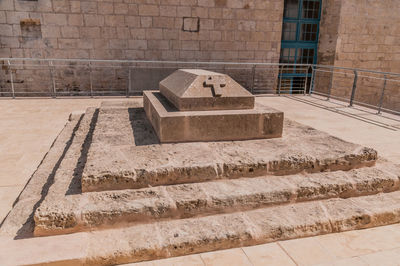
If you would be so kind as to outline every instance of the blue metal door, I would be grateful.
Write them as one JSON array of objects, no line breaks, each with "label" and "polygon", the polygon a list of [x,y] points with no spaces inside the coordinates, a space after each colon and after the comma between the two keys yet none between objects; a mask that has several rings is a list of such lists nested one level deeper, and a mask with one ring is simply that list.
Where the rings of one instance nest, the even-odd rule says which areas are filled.
[{"label": "blue metal door", "polygon": [[[315,64],[317,61],[317,52],[319,29],[319,25],[321,14],[321,0],[285,0],[284,9],[281,47],[280,62],[290,64]],[[307,67],[292,66],[281,69],[280,76],[280,87],[284,88],[290,93],[305,92],[307,85],[307,81],[311,79],[311,73]]]}]

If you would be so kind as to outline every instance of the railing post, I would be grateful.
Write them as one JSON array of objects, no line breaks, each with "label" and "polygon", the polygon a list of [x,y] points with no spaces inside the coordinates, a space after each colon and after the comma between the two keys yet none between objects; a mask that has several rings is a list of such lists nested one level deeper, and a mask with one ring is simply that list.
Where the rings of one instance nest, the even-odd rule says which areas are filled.
[{"label": "railing post", "polygon": [[282,76],[283,68],[284,66],[282,65],[279,71],[278,76],[279,81],[278,90],[278,94],[280,97],[281,93],[281,88]]},{"label": "railing post", "polygon": [[128,76],[129,74],[128,79],[128,86],[126,92],[126,97],[129,98],[129,93],[131,89],[131,69],[129,66]]},{"label": "railing post", "polygon": [[383,103],[384,95],[386,87],[387,81],[387,75],[384,75],[384,84],[382,90],[380,99],[379,104],[378,113],[376,114],[380,114],[381,112],[382,107]]},{"label": "railing post", "polygon": [[354,79],[351,95],[350,102],[349,106],[352,107],[353,105],[353,103],[354,99],[357,86],[357,84],[358,74],[356,70],[354,70]]},{"label": "railing post", "polygon": [[310,85],[309,94],[310,95],[311,95],[314,89],[314,85],[315,71],[315,66],[311,65],[312,72]]},{"label": "railing post", "polygon": [[306,95],[306,91],[308,82],[308,75],[309,67],[307,64],[307,67],[305,69],[305,82],[304,87],[303,94]]},{"label": "railing post", "polygon": [[90,97],[93,98],[93,89],[92,78],[92,74],[91,61],[89,61],[89,66],[88,64],[89,68],[89,72],[90,88]]},{"label": "railing post", "polygon": [[51,97],[56,98],[56,86],[53,70],[53,62],[51,61],[49,61],[49,65],[50,75],[52,80],[53,90],[53,96]]},{"label": "railing post", "polygon": [[13,80],[13,76],[11,67],[10,60],[7,60],[9,68],[10,74],[10,78],[12,93],[12,98],[15,99],[15,92]]},{"label": "railing post", "polygon": [[333,84],[333,75],[334,71],[333,67],[331,71],[331,75],[330,84],[328,90],[327,101],[329,101],[331,96],[331,92]]},{"label": "railing post", "polygon": [[252,79],[251,92],[253,95],[254,90],[255,80],[255,69],[256,65],[253,65],[252,70]]}]

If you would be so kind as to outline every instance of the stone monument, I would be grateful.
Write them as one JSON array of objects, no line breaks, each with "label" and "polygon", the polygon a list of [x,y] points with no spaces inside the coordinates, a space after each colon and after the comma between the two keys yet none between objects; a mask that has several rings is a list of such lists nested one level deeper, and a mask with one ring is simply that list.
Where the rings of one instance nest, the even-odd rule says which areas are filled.
[{"label": "stone monument", "polygon": [[161,143],[162,142],[217,141],[274,138],[282,136],[283,122],[283,112],[278,111],[264,106],[255,105],[255,100],[253,95],[227,75],[200,69],[180,69],[160,82],[160,91],[144,91],[144,107],[147,117],[150,121]]}]

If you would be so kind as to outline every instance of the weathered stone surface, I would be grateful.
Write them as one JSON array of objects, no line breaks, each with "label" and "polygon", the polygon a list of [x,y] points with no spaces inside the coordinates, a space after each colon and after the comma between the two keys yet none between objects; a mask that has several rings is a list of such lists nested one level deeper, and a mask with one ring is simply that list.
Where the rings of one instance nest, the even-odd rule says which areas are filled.
[{"label": "weathered stone surface", "polygon": [[[251,178],[242,178],[235,180],[224,180],[194,184],[175,185],[143,189],[86,193],[63,197],[58,202],[46,201],[41,204],[40,208],[35,214],[35,235],[58,234],[74,231],[91,230],[135,223],[145,223],[164,218],[183,218],[221,213],[230,213],[275,205],[332,198],[346,198],[393,191],[400,189],[400,174],[396,174],[400,168],[394,169],[393,174],[383,170],[391,164],[383,163],[374,167],[351,170],[347,172],[343,171],[283,176],[271,176]],[[85,202],[85,204],[79,207],[79,202]]]},{"label": "weathered stone surface", "polygon": [[[106,229],[87,233],[74,233],[66,237],[67,245],[78,246],[83,251],[77,256],[56,256],[44,258],[46,263],[81,263],[87,265],[104,265],[133,262],[256,244],[341,231],[365,228],[400,222],[400,192],[391,192],[399,189],[399,166],[380,160],[374,167],[349,170],[349,166],[358,168],[375,161],[376,153],[361,152],[363,147],[335,139],[323,133],[289,122],[283,138],[293,139],[293,136],[301,136],[305,147],[312,140],[317,144],[307,148],[301,154],[311,154],[317,158],[329,158],[330,165],[315,170],[299,171],[299,167],[282,168],[277,166],[273,169],[286,176],[267,176],[247,178],[252,171],[244,171],[234,167],[239,160],[247,164],[246,158],[266,158],[271,153],[258,147],[272,145],[267,143],[237,142],[235,146],[252,146],[236,159],[227,155],[238,154],[233,146],[227,142],[205,148],[203,146],[188,146],[195,150],[199,147],[203,147],[207,154],[214,149],[234,163],[226,168],[218,168],[221,174],[225,171],[242,178],[199,183],[179,184],[134,190],[81,193],[79,178],[85,165],[89,166],[88,151],[95,145],[115,145],[124,146],[127,140],[139,138],[112,138],[120,129],[109,122],[115,114],[120,115],[122,110],[109,106],[99,110],[91,109],[82,117],[74,115],[24,190],[15,206],[4,222],[0,231],[1,235],[12,235],[17,238],[32,236],[32,211],[39,207],[36,213],[44,214],[37,221],[50,224],[52,219],[56,218],[54,224],[48,227],[54,233],[60,233],[59,228],[68,227],[67,233],[97,228]],[[288,154],[299,155],[298,142],[285,140],[270,146],[287,150]],[[17,240],[25,248],[43,245],[43,237]],[[161,152],[154,147],[170,148],[177,145],[139,145],[143,152],[156,154]],[[110,135],[95,133],[101,123],[109,124]],[[45,243],[60,243],[60,237],[48,236]],[[319,172],[331,168],[335,170],[342,168],[350,171]],[[182,161],[183,153],[175,149],[178,159]],[[122,115],[116,123],[130,119]],[[149,160],[138,153],[137,160]],[[332,164],[338,156],[344,161]],[[309,166],[305,160],[299,160],[302,166]],[[204,157],[194,154],[194,160]],[[136,121],[137,127],[147,128]],[[261,167],[257,175],[266,169]],[[139,141],[149,141],[147,137]],[[169,163],[161,160],[156,163]],[[298,174],[287,175],[292,171]]]},{"label": "weathered stone surface", "polygon": [[[348,223],[347,228],[340,228],[339,231],[361,229],[375,226],[374,218],[382,215],[386,211],[379,211],[380,206],[391,206],[394,215],[388,217],[380,222],[380,225],[398,222],[400,218],[400,192],[394,192],[377,195],[361,197],[354,200],[356,204],[363,202],[370,202],[366,207],[359,209],[361,215],[365,215],[363,223],[359,221],[360,216],[352,214],[353,206],[352,199],[335,199],[316,202],[299,203],[291,205],[268,208],[238,213],[218,215],[196,218],[168,221],[163,221],[153,224],[141,225],[119,229],[94,232],[90,236],[89,255],[84,263],[96,265],[102,264],[104,265],[134,262],[157,258],[175,256],[251,245],[289,239],[311,236],[336,232],[332,224],[335,220],[333,216],[336,211],[326,206],[341,206],[342,215],[337,220],[342,219]],[[379,203],[374,202],[376,198],[380,198]]]},{"label": "weathered stone surface", "polygon": [[259,176],[264,175],[282,175],[298,173],[303,171],[314,172],[345,170],[373,165],[378,156],[374,150],[344,141],[309,127],[288,120],[284,122],[284,130],[282,138],[239,141],[182,143],[160,144],[151,126],[145,117],[143,109],[139,108],[108,108],[102,107],[99,111],[97,121],[82,177],[82,188],[83,192],[118,189],[137,188],[171,184],[201,182],[218,179]]},{"label": "weathered stone surface", "polygon": [[154,91],[144,92],[144,107],[147,117],[150,121],[161,143],[178,142],[209,141],[218,141],[241,140],[281,137],[283,124],[283,113],[274,109],[261,106],[257,106],[253,109],[235,110],[195,111],[189,111],[177,112],[175,108],[158,92]]},{"label": "weathered stone surface", "polygon": [[253,109],[255,101],[254,96],[239,84],[227,75],[200,69],[179,69],[160,82],[159,90],[162,95],[180,111],[197,111],[220,110]]}]

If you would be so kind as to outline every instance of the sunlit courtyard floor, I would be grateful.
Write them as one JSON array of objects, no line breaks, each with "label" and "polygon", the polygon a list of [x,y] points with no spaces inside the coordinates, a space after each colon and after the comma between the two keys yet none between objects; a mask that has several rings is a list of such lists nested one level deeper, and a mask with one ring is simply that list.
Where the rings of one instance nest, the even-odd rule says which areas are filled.
[{"label": "sunlit courtyard floor", "polygon": [[[157,261],[134,264],[135,265],[400,265],[400,224],[383,227],[279,242],[269,244],[200,254]],[[0,223],[7,216],[18,196],[52,144],[54,140],[66,123],[71,112],[82,112],[88,107],[97,107],[104,101],[123,100],[127,98],[106,98],[28,99],[0,99]],[[349,108],[346,103],[327,101],[323,98],[307,96],[267,96],[255,98],[257,102],[284,111],[285,117],[310,126],[345,140],[376,149],[379,155],[400,164],[400,117],[386,114],[376,116],[376,111],[359,107]],[[43,248],[39,247],[24,255],[24,248],[14,245],[0,236],[0,261],[5,262],[33,263],[46,262],[40,260],[50,254],[63,253],[55,247]],[[74,255],[73,249],[68,252]]]}]

